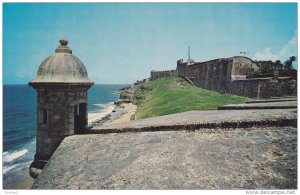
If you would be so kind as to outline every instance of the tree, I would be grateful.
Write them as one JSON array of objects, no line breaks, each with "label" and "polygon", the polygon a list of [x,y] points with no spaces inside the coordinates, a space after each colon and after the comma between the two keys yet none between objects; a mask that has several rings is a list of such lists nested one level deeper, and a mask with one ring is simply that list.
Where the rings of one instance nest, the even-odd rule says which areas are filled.
[{"label": "tree", "polygon": [[292,62],[297,60],[297,57],[293,56],[291,56],[290,59]]},{"label": "tree", "polygon": [[284,65],[284,69],[291,70],[293,69],[292,65],[295,60],[296,62],[297,58],[295,56],[291,56],[288,60],[285,61]]},{"label": "tree", "polygon": [[[290,60],[292,65],[294,61],[297,61],[297,57],[293,56],[290,57]],[[291,64],[291,69],[295,69],[294,68]]]}]

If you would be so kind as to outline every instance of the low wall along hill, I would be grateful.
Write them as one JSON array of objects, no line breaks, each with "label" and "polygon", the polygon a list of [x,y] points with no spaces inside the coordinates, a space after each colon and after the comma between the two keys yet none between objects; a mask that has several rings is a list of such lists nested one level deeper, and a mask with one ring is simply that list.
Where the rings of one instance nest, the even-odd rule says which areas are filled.
[{"label": "low wall along hill", "polygon": [[176,70],[167,70],[165,71],[151,71],[151,75],[150,80],[153,80],[161,78],[173,76],[177,76]]}]

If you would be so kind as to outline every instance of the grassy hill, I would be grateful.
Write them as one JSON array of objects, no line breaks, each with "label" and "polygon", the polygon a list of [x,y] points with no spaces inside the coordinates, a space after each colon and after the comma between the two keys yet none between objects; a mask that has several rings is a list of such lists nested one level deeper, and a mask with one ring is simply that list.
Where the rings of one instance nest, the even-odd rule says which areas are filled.
[{"label": "grassy hill", "polygon": [[136,115],[136,119],[139,119],[176,113],[193,110],[210,110],[217,109],[218,106],[227,104],[238,103],[242,103],[248,100],[248,98],[234,95],[230,94],[223,94],[195,87],[183,79],[179,77],[167,77],[145,83],[139,92],[134,94],[134,103],[138,105],[139,109]]}]

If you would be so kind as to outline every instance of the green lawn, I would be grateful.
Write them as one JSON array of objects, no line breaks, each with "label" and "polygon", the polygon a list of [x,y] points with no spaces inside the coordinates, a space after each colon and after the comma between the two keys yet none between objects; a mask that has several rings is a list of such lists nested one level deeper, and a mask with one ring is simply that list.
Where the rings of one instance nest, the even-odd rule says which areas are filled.
[{"label": "green lawn", "polygon": [[167,77],[145,83],[142,90],[134,95],[134,102],[139,106],[139,110],[136,115],[136,119],[139,119],[176,113],[193,110],[212,110],[217,109],[218,106],[223,105],[235,103],[242,103],[250,99],[247,98],[230,94],[223,94],[195,87],[190,84],[183,79],[179,77]]}]

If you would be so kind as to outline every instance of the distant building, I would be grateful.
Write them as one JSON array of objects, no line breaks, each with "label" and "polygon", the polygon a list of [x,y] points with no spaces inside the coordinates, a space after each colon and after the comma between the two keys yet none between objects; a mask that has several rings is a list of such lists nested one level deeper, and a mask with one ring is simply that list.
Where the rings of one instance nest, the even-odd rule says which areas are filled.
[{"label": "distant building", "polygon": [[259,64],[249,58],[242,56],[234,56],[236,57],[223,58],[202,62],[195,62],[189,58],[188,62],[183,62],[183,59],[177,61],[177,66],[176,70],[160,71],[152,71],[150,79],[153,80],[168,76],[178,76],[187,78],[193,82],[198,87],[223,93],[230,93],[243,96],[255,98],[266,98],[272,96],[279,96],[291,94],[296,94],[295,81],[293,77],[276,77],[275,80],[273,74],[270,76],[263,76],[259,78],[251,77],[251,76],[259,71],[261,66],[270,68],[271,64],[263,62]]}]

